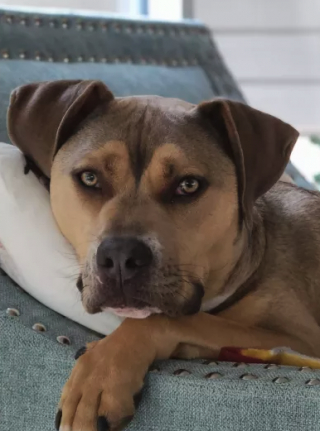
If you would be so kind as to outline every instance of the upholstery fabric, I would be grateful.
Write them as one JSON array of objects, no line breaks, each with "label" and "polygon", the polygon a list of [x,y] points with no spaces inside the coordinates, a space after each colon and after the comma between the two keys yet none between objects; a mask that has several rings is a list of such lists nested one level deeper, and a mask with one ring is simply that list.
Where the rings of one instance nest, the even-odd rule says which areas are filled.
[{"label": "upholstery fabric", "polygon": [[[314,431],[318,429],[320,418],[320,372],[307,369],[301,369],[290,367],[220,363],[201,361],[171,361],[155,363],[155,370],[148,374],[141,404],[134,420],[127,429],[132,431]],[[86,342],[98,339],[98,335],[66,319],[40,304],[24,292],[3,274],[0,278],[1,293],[0,300],[0,400],[1,412],[0,431],[54,431],[53,425],[55,410],[63,383],[67,378],[74,363],[73,357],[76,351]],[[37,332],[31,329],[35,323],[42,323],[47,328],[46,332]],[[57,342],[57,337],[62,335],[69,338],[71,345],[62,345]],[[16,317],[8,316],[6,312],[7,307],[18,309],[20,315]]]}]

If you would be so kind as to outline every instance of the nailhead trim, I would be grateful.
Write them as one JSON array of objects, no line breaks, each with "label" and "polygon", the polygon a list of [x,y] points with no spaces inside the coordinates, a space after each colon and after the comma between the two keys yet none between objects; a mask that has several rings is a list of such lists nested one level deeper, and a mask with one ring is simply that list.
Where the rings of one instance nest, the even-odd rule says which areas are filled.
[{"label": "nailhead trim", "polygon": [[[163,60],[159,60],[152,58],[140,58],[140,60],[136,60],[130,57],[121,58],[117,57],[113,57],[109,58],[105,57],[99,57],[91,56],[86,59],[82,56],[79,56],[73,60],[72,56],[66,56],[59,59],[55,59],[52,55],[46,56],[43,55],[39,52],[35,52],[33,56],[32,54],[28,55],[25,51],[20,51],[20,54],[18,55],[19,59],[24,60],[30,60],[35,59],[36,61],[51,62],[63,62],[67,63],[72,62],[90,62],[94,63],[127,64],[154,65],[164,66],[181,67],[194,66],[199,64],[197,59],[188,60],[190,59],[182,59],[178,60],[174,59]],[[0,54],[1,58],[6,59],[15,59],[15,56],[11,55],[7,49],[3,49]]]},{"label": "nailhead trim", "polygon": [[274,379],[273,382],[279,384],[288,383],[290,380],[286,377],[278,377]]},{"label": "nailhead trim", "polygon": [[6,313],[8,316],[12,317],[16,317],[20,316],[20,314],[19,310],[12,308],[7,308]]},{"label": "nailhead trim", "polygon": [[245,380],[256,380],[258,377],[252,374],[245,374],[241,376],[240,375],[240,379]]},{"label": "nailhead trim", "polygon": [[176,376],[183,376],[190,375],[191,373],[190,371],[183,369],[179,369],[173,372],[175,373],[172,373]]},{"label": "nailhead trim", "polygon": [[[183,37],[191,35],[204,35],[209,36],[209,32],[206,28],[196,27],[187,27],[179,26],[173,27],[169,25],[167,26],[162,26],[158,24],[151,25],[147,23],[142,23],[138,24],[115,22],[111,23],[108,21],[103,21],[89,22],[86,20],[79,19],[76,23],[76,29],[90,32],[95,31],[107,31],[110,26],[115,33],[125,33],[129,34],[133,33],[142,34],[154,34],[162,36],[167,32],[169,34],[173,36],[179,36]],[[66,30],[73,28],[72,22],[68,19],[64,18],[57,20],[49,20],[47,25],[46,20],[37,16],[28,16],[29,20],[22,16],[21,18],[11,15],[3,14],[2,17],[7,25],[27,25],[29,22],[37,27],[48,25],[51,28],[62,28]],[[58,21],[60,25],[57,25]]]},{"label": "nailhead trim", "polygon": [[209,360],[205,360],[207,361],[204,361],[204,365],[213,366],[217,366],[219,365],[218,362]]},{"label": "nailhead trim", "polygon": [[311,386],[313,386],[320,385],[320,380],[318,379],[309,379],[306,383],[306,385]]},{"label": "nailhead trim", "polygon": [[264,368],[268,370],[273,370],[279,368],[279,366],[275,364],[269,364],[264,367]]},{"label": "nailhead trim", "polygon": [[68,337],[64,336],[58,336],[57,339],[58,343],[62,344],[63,345],[70,345],[71,343],[70,339]]},{"label": "nailhead trim", "polygon": [[217,379],[223,377],[223,375],[221,373],[217,372],[211,372],[213,373],[209,373],[206,375],[205,376],[206,379]]},{"label": "nailhead trim", "polygon": [[243,362],[239,363],[237,363],[233,364],[233,367],[236,368],[243,368],[248,366],[249,365]]},{"label": "nailhead trim", "polygon": [[37,323],[33,325],[32,328],[34,331],[39,332],[46,332],[47,329],[46,328],[43,324],[39,323]]}]

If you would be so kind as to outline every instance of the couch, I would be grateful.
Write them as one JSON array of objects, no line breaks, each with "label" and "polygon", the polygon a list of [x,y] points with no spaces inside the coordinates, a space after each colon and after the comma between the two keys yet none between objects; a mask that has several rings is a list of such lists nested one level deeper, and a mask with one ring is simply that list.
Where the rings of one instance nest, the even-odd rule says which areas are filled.
[{"label": "couch", "polygon": [[[194,103],[217,96],[221,96],[244,101],[243,96],[217,49],[207,28],[200,23],[189,21],[170,23],[126,19],[118,17],[23,10],[10,10],[0,9],[0,141],[8,143],[5,120],[10,91],[17,86],[31,81],[78,78],[103,80],[116,95],[153,94],[182,98]],[[320,428],[320,397],[319,372],[311,369],[257,364],[220,363],[201,360],[191,361],[171,361],[161,361],[147,377],[141,404],[133,421],[126,429],[136,431],[259,431],[269,430],[292,431],[314,431]],[[67,319],[42,305],[26,293],[3,273],[0,277],[0,431],[53,431],[56,408],[61,389],[73,366],[75,352],[87,342],[97,339],[99,335]],[[290,163],[287,170],[298,184],[305,187],[311,187]],[[46,331],[34,330],[36,324],[45,325]]]}]

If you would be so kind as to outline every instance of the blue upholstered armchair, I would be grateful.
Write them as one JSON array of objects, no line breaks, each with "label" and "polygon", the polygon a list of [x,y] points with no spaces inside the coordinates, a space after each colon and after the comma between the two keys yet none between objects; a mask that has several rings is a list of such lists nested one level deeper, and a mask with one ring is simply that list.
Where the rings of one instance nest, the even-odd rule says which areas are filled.
[{"label": "blue upholstered armchair", "polygon": [[[241,93],[218,52],[208,30],[199,23],[187,22],[168,23],[130,20],[103,16],[84,16],[0,10],[0,141],[8,142],[5,117],[10,91],[15,87],[31,81],[61,79],[100,79],[106,82],[116,95],[153,94],[182,98],[195,103],[218,96],[244,100]],[[147,377],[142,402],[134,420],[127,429],[139,431],[261,431],[267,430],[314,431],[320,428],[320,386],[305,383],[319,376],[316,371],[286,367],[193,361],[166,361],[159,364],[157,372],[150,372]],[[0,277],[0,431],[53,431],[55,411],[61,389],[73,365],[74,352],[86,342],[96,339],[97,335],[48,309],[24,292],[3,273]],[[287,168],[298,184],[309,187],[292,165]],[[48,329],[45,333],[31,330],[35,322],[42,322]],[[59,334],[68,337],[70,345],[59,344]],[[18,310],[19,314],[6,311],[10,308]]]}]

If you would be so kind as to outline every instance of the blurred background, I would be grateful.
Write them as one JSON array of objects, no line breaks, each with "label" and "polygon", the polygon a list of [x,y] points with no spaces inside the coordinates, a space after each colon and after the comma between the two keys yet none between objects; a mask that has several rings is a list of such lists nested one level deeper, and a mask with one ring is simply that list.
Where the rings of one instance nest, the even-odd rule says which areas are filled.
[{"label": "blurred background", "polygon": [[320,18],[320,0],[0,0],[0,5],[65,9],[88,10],[132,16],[143,15],[151,19],[164,20],[197,19],[205,22],[212,31],[215,40],[229,68],[238,82],[247,100],[252,106],[275,115],[295,126],[301,132],[302,136],[291,157],[293,162],[309,180],[317,182],[320,188]]}]

